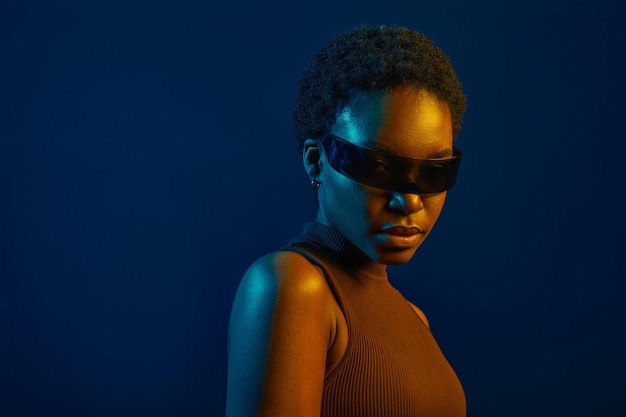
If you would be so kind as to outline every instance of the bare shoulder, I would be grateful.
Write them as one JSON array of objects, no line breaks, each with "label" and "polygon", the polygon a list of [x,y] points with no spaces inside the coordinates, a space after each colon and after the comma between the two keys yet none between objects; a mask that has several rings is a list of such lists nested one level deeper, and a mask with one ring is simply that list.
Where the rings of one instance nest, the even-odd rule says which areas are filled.
[{"label": "bare shoulder", "polygon": [[424,323],[426,326],[426,327],[430,329],[429,321],[428,320],[424,312],[419,308],[415,305],[413,303],[409,302],[409,303],[411,307]]},{"label": "bare shoulder", "polygon": [[262,416],[281,416],[286,415],[319,416],[323,383],[326,367],[328,349],[332,342],[336,320],[332,294],[321,270],[299,254],[290,252],[275,252],[260,258],[245,273],[234,300],[229,326],[229,361],[227,399],[227,416],[257,415]]},{"label": "bare shoulder", "polygon": [[257,329],[263,329],[267,331],[271,320],[276,318],[276,313],[287,313],[286,307],[292,315],[296,309],[304,313],[310,308],[324,308],[324,304],[328,302],[328,296],[332,297],[321,270],[301,255],[293,252],[282,251],[268,254],[259,259],[250,266],[243,276],[238,288],[232,308],[229,327],[233,330],[233,326],[258,326]]},{"label": "bare shoulder", "polygon": [[248,268],[242,279],[238,292],[252,292],[255,297],[262,296],[277,296],[281,294],[306,297],[320,297],[325,295],[328,288],[323,274],[319,267],[312,264],[302,255],[294,252],[281,251],[271,253],[260,258]]}]

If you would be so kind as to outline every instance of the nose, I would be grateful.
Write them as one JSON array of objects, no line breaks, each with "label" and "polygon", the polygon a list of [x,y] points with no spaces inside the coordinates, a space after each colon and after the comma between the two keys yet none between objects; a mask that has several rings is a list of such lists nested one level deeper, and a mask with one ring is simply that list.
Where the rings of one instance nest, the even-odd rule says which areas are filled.
[{"label": "nose", "polygon": [[399,211],[407,215],[418,211],[424,208],[423,203],[421,196],[418,194],[393,192],[391,198],[389,202],[389,208],[395,211]]}]

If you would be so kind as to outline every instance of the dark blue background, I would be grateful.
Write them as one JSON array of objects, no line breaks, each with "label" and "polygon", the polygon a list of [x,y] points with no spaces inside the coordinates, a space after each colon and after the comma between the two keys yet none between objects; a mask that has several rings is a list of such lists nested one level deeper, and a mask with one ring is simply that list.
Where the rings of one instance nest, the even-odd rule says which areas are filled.
[{"label": "dark blue background", "polygon": [[280,246],[314,216],[315,201],[293,144],[290,111],[296,83],[311,55],[331,37],[360,23],[404,25],[425,32],[450,56],[465,87],[469,106],[458,144],[465,152],[461,175],[434,233],[408,266],[390,268],[391,281],[428,314],[433,331],[466,388],[469,417],[626,416],[624,243],[626,198],[623,184],[625,60],[624,16],[616,1],[536,1],[504,6],[506,2],[334,1],[286,2],[127,2],[37,1],[0,1],[0,99],[2,243],[2,316],[0,408],[1,416],[221,416],[225,410],[226,332],[229,308],[241,274],[255,258]]}]

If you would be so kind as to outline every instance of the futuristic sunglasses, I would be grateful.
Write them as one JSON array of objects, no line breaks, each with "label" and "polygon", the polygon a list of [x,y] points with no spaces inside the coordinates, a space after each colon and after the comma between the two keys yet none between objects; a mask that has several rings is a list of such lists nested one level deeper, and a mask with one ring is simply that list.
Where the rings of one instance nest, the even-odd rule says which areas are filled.
[{"label": "futuristic sunglasses", "polygon": [[358,146],[332,134],[328,134],[320,139],[330,165],[336,171],[357,182],[374,187],[402,193],[425,194],[442,192],[452,188],[455,184],[462,154],[461,150],[455,147],[453,149],[453,156],[449,158],[433,159],[415,159],[393,155]]}]

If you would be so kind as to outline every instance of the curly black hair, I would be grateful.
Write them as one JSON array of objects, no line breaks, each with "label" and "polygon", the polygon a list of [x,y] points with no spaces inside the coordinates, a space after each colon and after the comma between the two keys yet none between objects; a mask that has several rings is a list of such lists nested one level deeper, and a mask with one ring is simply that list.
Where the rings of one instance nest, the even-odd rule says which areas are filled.
[{"label": "curly black hair", "polygon": [[334,38],[312,59],[307,70],[303,74],[298,87],[292,117],[295,124],[295,133],[300,150],[305,139],[315,139],[327,133],[338,113],[357,93],[370,91],[387,90],[405,83],[429,91],[448,104],[452,119],[453,139],[457,136],[466,107],[466,101],[461,84],[449,60],[433,42],[421,33],[402,27],[373,27],[361,26]]}]

